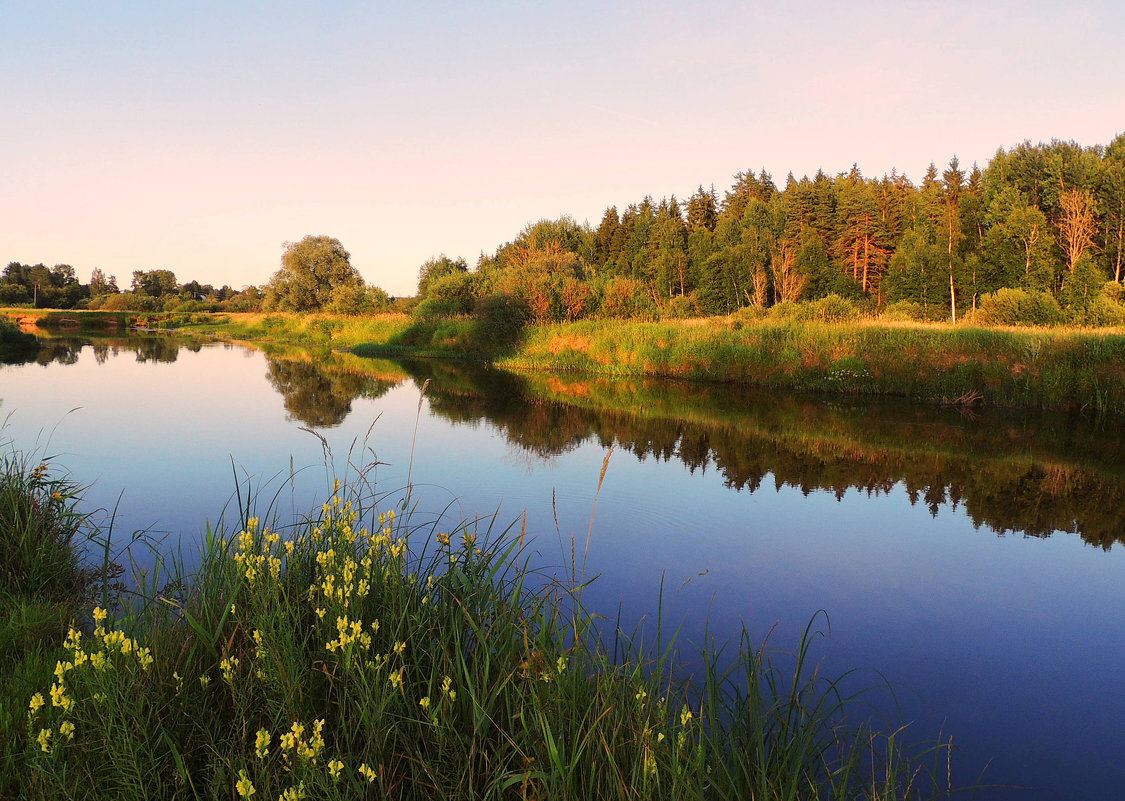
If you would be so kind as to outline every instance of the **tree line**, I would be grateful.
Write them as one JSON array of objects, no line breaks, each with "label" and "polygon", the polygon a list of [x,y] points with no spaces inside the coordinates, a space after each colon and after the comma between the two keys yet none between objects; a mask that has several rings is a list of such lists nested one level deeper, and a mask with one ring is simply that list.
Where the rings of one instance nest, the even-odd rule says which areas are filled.
[{"label": "tree line", "polygon": [[746,307],[762,308],[837,295],[862,307],[922,319],[956,320],[998,294],[1047,315],[1064,313],[1077,322],[1120,322],[1125,236],[1125,134],[1106,146],[1083,147],[1073,142],[1025,143],[1009,150],[1000,149],[985,169],[963,167],[955,156],[942,171],[932,163],[918,185],[896,171],[877,179],[864,176],[857,167],[834,176],[788,177],[780,188],[766,171],[738,173],[726,193],[700,187],[686,200],[645,198],[624,208],[608,207],[596,228],[565,217],[533,223],[470,268],[464,259],[434,258],[421,266],[418,285],[419,312],[437,315],[469,314],[487,297],[498,294],[520,301],[533,321],[573,320],[584,317],[725,315]]},{"label": "tree line", "polygon": [[42,264],[27,265],[11,261],[0,275],[0,305],[27,305],[43,308],[152,312],[243,311],[326,311],[344,314],[359,314],[386,311],[393,301],[381,288],[367,285],[350,262],[350,255],[336,239],[324,236],[307,236],[298,242],[285,243],[281,269],[261,288],[252,285],[237,291],[227,284],[219,288],[193,280],[181,284],[172,270],[162,269],[133,271],[130,288],[119,289],[116,278],[95,267],[88,284],[79,283],[73,266],[62,264],[49,268]]},{"label": "tree line", "polygon": [[193,280],[181,284],[172,270],[162,269],[133,271],[130,287],[122,291],[114,275],[107,276],[100,268],[93,268],[89,283],[81,284],[72,265],[58,264],[49,269],[43,264],[29,265],[11,261],[0,274],[0,305],[61,309],[82,309],[147,312],[165,311],[252,310],[259,307],[263,294],[257,287],[251,286],[238,291],[226,284],[219,288]]},{"label": "tree line", "polygon": [[739,172],[724,194],[700,186],[688,199],[646,197],[624,208],[608,207],[595,227],[567,216],[533,223],[470,267],[464,258],[435,257],[420,266],[416,299],[396,299],[362,279],[339,240],[321,235],[285,244],[280,269],[263,287],[219,288],[193,281],[181,284],[170,270],[134,270],[130,288],[122,292],[114,278],[95,268],[88,284],[80,284],[72,266],[10,263],[0,276],[0,304],[141,311],[326,311],[350,315],[412,309],[421,316],[479,315],[544,322],[596,317],[678,317],[727,314],[826,299],[834,304],[905,318],[956,321],[985,307],[994,322],[1110,324],[1125,322],[1122,292],[1125,251],[1125,137],[1122,133],[1108,145],[1087,147],[1059,140],[1000,149],[984,169],[963,167],[955,156],[943,170],[932,163],[918,185],[895,171],[876,179],[864,176],[857,166],[836,175],[788,176],[781,188],[765,170]]}]

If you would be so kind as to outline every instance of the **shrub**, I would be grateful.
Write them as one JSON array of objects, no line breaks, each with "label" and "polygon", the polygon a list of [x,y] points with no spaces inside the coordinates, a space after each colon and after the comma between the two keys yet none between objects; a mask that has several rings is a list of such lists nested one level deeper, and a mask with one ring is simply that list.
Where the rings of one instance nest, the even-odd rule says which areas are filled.
[{"label": "shrub", "polygon": [[674,296],[661,308],[661,317],[667,319],[680,319],[698,317],[702,313],[698,302],[694,294]]},{"label": "shrub", "polygon": [[901,300],[887,305],[880,314],[880,318],[891,321],[925,321],[929,319],[927,311],[921,304],[914,301]]},{"label": "shrub", "polygon": [[1115,326],[1125,324],[1125,305],[1103,294],[1099,294],[1093,300],[1074,320],[1078,324],[1096,327]]},{"label": "shrub", "polygon": [[1049,293],[1019,289],[1004,288],[995,292],[983,294],[974,320],[985,325],[1022,325],[1045,326],[1057,325],[1064,321],[1064,315],[1057,301]]},{"label": "shrub", "polygon": [[497,352],[510,349],[517,344],[530,317],[530,312],[526,303],[519,299],[503,293],[496,293],[483,298],[478,302],[474,311],[474,323],[470,337],[474,346],[489,352]]},{"label": "shrub", "polygon": [[618,277],[608,280],[604,286],[601,308],[603,316],[614,318],[641,319],[651,319],[655,317],[656,307],[646,284],[640,280],[623,277]]},{"label": "shrub", "polygon": [[811,319],[829,322],[833,322],[857,319],[860,315],[860,310],[854,302],[837,294],[832,293],[807,305]]}]

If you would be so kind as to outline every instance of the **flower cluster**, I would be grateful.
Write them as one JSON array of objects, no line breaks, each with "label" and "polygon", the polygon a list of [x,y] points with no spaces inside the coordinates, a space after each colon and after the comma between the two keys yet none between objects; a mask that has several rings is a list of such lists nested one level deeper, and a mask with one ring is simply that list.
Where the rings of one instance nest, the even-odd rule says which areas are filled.
[{"label": "flower cluster", "polygon": [[[60,714],[64,718],[58,722],[56,742],[73,740],[77,729],[75,723],[66,717],[76,711],[77,698],[68,689],[72,676],[87,670],[92,670],[98,673],[116,669],[130,670],[134,664],[143,672],[149,669],[154,660],[149,648],[143,646],[120,630],[105,630],[107,612],[99,607],[93,610],[94,628],[92,637],[86,637],[75,628],[70,627],[63,646],[69,653],[69,658],[57,661],[53,672],[55,679],[48,691],[49,705],[43,694],[38,692],[31,696],[28,707],[29,724],[33,729],[39,725],[36,740],[42,752],[51,753],[55,729],[50,725]],[[104,697],[99,692],[89,696],[94,702]]]}]

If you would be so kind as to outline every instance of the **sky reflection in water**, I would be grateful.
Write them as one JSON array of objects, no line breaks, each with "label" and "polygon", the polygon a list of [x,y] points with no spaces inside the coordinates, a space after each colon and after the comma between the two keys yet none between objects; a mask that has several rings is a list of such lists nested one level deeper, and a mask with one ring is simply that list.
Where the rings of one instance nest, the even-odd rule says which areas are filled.
[{"label": "sky reflection in water", "polygon": [[451,519],[496,513],[505,526],[526,511],[541,565],[565,573],[573,538],[581,562],[603,458],[616,443],[594,517],[587,572],[599,576],[585,598],[598,612],[631,625],[654,613],[662,580],[666,618],[679,625],[685,652],[702,637],[705,622],[720,641],[736,636],[745,623],[753,640],[788,649],[817,610],[827,610],[832,636],[817,646],[829,674],[859,666],[866,682],[885,674],[921,741],[943,726],[961,750],[954,762],[957,779],[970,782],[991,757],[988,780],[1037,786],[1015,798],[1111,797],[1125,781],[1119,750],[1125,707],[1114,681],[1125,662],[1125,617],[1120,603],[1125,505],[1125,449],[1115,426],[1057,416],[988,411],[976,419],[913,404],[770,395],[700,386],[468,372],[441,363],[397,364],[291,350],[266,353],[223,344],[193,345],[132,337],[91,346],[51,340],[37,363],[0,367],[0,413],[8,418],[5,435],[23,449],[38,447],[90,487],[89,502],[118,512],[115,530],[166,532],[163,548],[193,554],[198,534],[232,497],[236,475],[285,515],[310,509],[329,483],[320,439],[301,428],[314,427],[330,446],[342,473],[349,448],[357,462],[377,460],[378,486],[398,500],[406,483],[421,383],[431,379],[419,423],[412,475],[426,515],[450,506]]}]

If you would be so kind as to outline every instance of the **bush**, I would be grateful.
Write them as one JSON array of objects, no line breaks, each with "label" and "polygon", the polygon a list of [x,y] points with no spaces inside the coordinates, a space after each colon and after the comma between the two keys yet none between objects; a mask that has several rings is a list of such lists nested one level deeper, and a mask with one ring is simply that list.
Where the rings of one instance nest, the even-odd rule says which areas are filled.
[{"label": "bush", "polygon": [[926,308],[914,301],[901,300],[887,305],[880,314],[881,319],[892,321],[925,321],[929,319]]},{"label": "bush", "polygon": [[836,322],[856,319],[861,316],[860,308],[853,301],[833,293],[823,298],[809,303],[808,307],[811,319],[828,322]]},{"label": "bush", "polygon": [[698,317],[702,314],[699,304],[694,294],[674,296],[661,308],[661,317],[665,319],[680,319]]},{"label": "bush", "polygon": [[476,274],[464,272],[453,272],[434,279],[429,283],[426,295],[414,311],[420,317],[446,317],[467,315],[472,312],[479,298],[478,294],[480,281]]},{"label": "bush", "polygon": [[615,277],[606,282],[602,290],[601,312],[603,316],[612,318],[639,319],[651,320],[655,317],[656,307],[647,285],[640,280],[624,277]]},{"label": "bush", "polygon": [[1096,327],[1116,326],[1125,324],[1125,304],[1114,300],[1104,294],[1100,294],[1075,318],[1075,322],[1081,325]]},{"label": "bush", "polygon": [[974,321],[986,325],[1015,325],[1048,326],[1061,324],[1064,320],[1064,314],[1057,301],[1049,293],[1019,289],[1004,288],[995,292],[982,295]]},{"label": "bush", "polygon": [[474,310],[475,319],[471,334],[473,345],[485,351],[494,353],[510,349],[517,344],[530,317],[530,312],[526,303],[521,300],[502,293],[496,293],[481,299]]},{"label": "bush", "polygon": [[809,321],[836,322],[856,319],[861,316],[861,311],[853,301],[833,293],[815,301],[803,302],[784,302],[776,304],[768,310],[768,316],[774,319],[797,322]]}]

